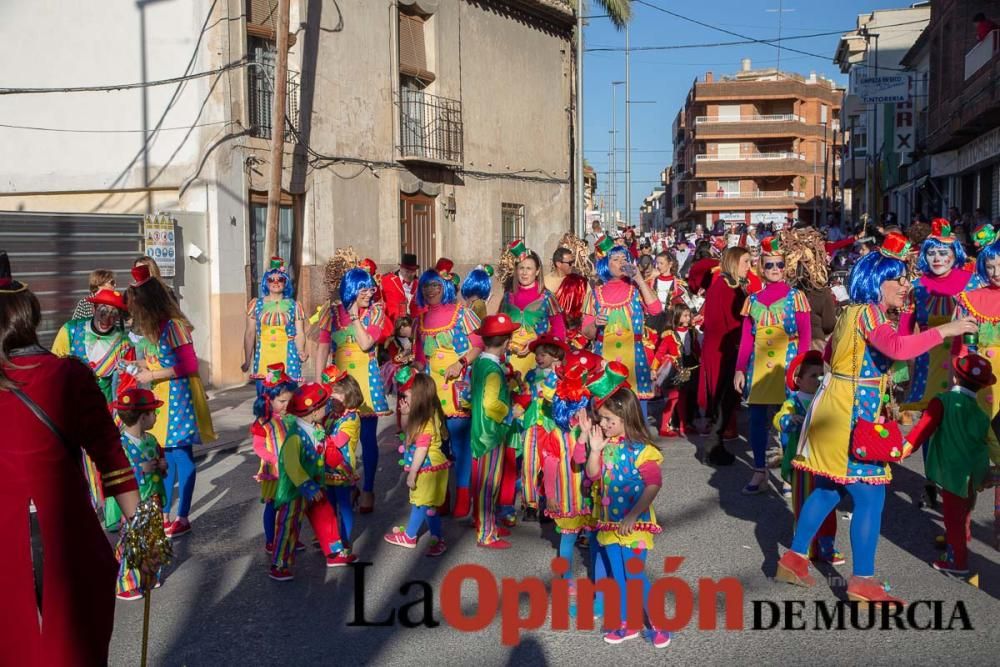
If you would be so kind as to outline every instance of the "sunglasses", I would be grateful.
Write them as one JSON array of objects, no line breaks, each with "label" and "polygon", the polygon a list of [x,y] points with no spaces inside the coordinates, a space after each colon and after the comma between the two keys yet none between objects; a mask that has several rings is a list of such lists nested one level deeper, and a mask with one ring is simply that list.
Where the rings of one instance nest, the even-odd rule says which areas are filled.
[{"label": "sunglasses", "polygon": [[574,261],[559,260],[555,263],[564,264],[572,267],[576,264]]},{"label": "sunglasses", "polygon": [[764,262],[764,270],[769,270],[777,268],[778,269],[785,269],[785,264],[782,260],[777,262]]},{"label": "sunglasses", "polygon": [[902,286],[909,286],[911,283],[911,279],[907,274],[903,274],[893,281]]},{"label": "sunglasses", "polygon": [[287,280],[283,277],[272,277],[267,279],[268,284],[284,284]]}]

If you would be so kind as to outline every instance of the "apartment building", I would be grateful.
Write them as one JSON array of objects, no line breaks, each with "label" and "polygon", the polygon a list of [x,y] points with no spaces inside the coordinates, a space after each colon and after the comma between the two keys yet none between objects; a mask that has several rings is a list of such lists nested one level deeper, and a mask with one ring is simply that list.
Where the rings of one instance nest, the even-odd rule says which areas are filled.
[{"label": "apartment building", "polygon": [[[295,279],[298,298],[309,311],[329,297],[322,279],[326,262],[338,247],[350,246],[391,272],[404,252],[415,252],[423,266],[432,266],[438,256],[452,257],[460,271],[497,255],[509,240],[520,237],[545,257],[571,225],[574,3],[569,0],[342,0],[335,2],[291,2],[286,127],[275,129],[272,116],[278,0],[170,0],[70,4],[46,1],[14,4],[6,14],[1,44],[7,86],[51,89],[48,94],[5,95],[0,108],[5,125],[0,131],[7,158],[0,166],[0,246],[10,250],[15,269],[41,293],[45,314],[43,338],[54,333],[86,290],[89,269],[112,268],[124,285],[132,259],[146,249],[143,214],[158,211],[171,227],[168,274],[193,325],[203,378],[218,386],[239,382],[247,299],[255,293],[265,261],[264,234],[272,133],[283,131],[284,149],[278,247]],[[74,92],[64,87],[137,84],[119,89]]]},{"label": "apartment building", "polygon": [[710,227],[719,222],[756,224],[795,219],[815,220],[836,210],[836,184],[839,171],[835,148],[840,141],[841,90],[831,81],[813,74],[807,77],[774,69],[754,70],[749,59],[743,59],[739,73],[716,78],[711,71],[691,86],[683,110],[674,121],[675,159],[674,221],[686,227],[696,223]]}]

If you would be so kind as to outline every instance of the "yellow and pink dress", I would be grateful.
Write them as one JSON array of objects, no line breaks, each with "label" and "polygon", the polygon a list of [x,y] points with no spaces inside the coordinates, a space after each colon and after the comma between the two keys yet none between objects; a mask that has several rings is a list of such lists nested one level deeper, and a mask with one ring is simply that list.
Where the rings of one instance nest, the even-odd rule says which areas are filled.
[{"label": "yellow and pink dress", "polygon": [[662,465],[663,459],[661,452],[651,444],[631,441],[619,437],[610,439],[601,453],[602,463],[600,475],[595,481],[595,492],[597,500],[595,507],[597,539],[600,546],[617,545],[626,548],[649,550],[653,548],[654,535],[663,532],[656,519],[652,505],[637,517],[632,532],[628,535],[621,535],[617,532],[621,522],[637,503],[649,483],[662,484],[658,469]]},{"label": "yellow and pink dress", "polygon": [[802,340],[809,341],[811,336],[810,307],[805,294],[797,289],[788,287],[785,282],[769,283],[760,293],[750,295],[744,303],[741,313],[745,318],[737,364],[737,370],[744,370],[747,374],[743,397],[750,405],[781,405],[787,398],[785,368],[797,354]]},{"label": "yellow and pink dress", "polygon": [[512,320],[520,325],[519,329],[514,333],[511,340],[509,361],[514,370],[520,373],[522,378],[526,377],[528,372],[535,367],[534,355],[528,351],[528,346],[539,336],[547,333],[565,339],[565,325],[561,309],[555,296],[537,282],[527,287],[516,284],[513,292],[505,292],[500,311],[510,316]]},{"label": "yellow and pink dress", "polygon": [[[956,352],[961,355],[969,351],[975,352],[989,361],[995,376],[1000,377],[1000,287],[990,285],[959,294],[957,300],[956,317],[972,316],[978,323],[975,346],[966,346],[961,337],[955,341]],[[992,421],[1000,412],[1000,385],[994,385],[980,390],[977,395],[979,405]],[[990,429],[987,439],[990,450],[991,460],[1000,460],[1000,444],[993,429]]]},{"label": "yellow and pink dress", "polygon": [[409,503],[415,507],[437,508],[444,503],[448,484],[448,471],[450,463],[444,454],[441,447],[442,440],[441,433],[443,426],[435,416],[423,428],[413,442],[399,446],[403,454],[402,464],[404,471],[409,472],[417,449],[424,448],[427,452],[420,468],[417,472],[416,487],[409,492]]},{"label": "yellow and pink dress", "polygon": [[468,393],[462,389],[463,385],[461,380],[456,390],[456,382],[445,382],[446,370],[455,363],[475,345],[481,348],[481,339],[473,332],[480,327],[480,320],[470,309],[458,304],[440,304],[431,306],[418,317],[415,335],[415,359],[424,365],[426,371],[434,381],[444,414],[447,418],[468,417],[470,407],[467,401]]},{"label": "yellow and pink dress", "polygon": [[604,314],[607,318],[607,324],[602,328],[598,327],[598,334],[593,347],[595,353],[601,355],[607,362],[616,361],[625,365],[629,371],[628,381],[638,397],[644,400],[652,398],[654,394],[650,368],[644,344],[646,315],[657,315],[663,310],[658,300],[650,304],[645,304],[639,291],[631,281],[613,279],[605,284],[597,285],[587,295],[583,309],[585,327],[594,323],[596,317]]},{"label": "yellow and pink dress", "polygon": [[[363,398],[363,404],[357,411],[361,418],[375,418],[391,414],[388,405],[377,358],[377,345],[365,352],[356,340],[350,316],[341,304],[324,311],[319,323],[320,331],[319,343],[330,343],[336,367],[345,371],[359,383]],[[376,340],[380,338],[384,321],[384,313],[381,304],[374,304],[360,313],[360,319],[368,334]]]},{"label": "yellow and pink dress", "polygon": [[297,322],[304,321],[304,314],[300,305],[293,299],[284,298],[277,300],[258,298],[250,302],[246,316],[254,318],[256,325],[256,339],[250,373],[252,379],[264,379],[267,366],[277,363],[283,363],[290,378],[299,383],[302,379],[302,365],[296,341],[298,333]]}]

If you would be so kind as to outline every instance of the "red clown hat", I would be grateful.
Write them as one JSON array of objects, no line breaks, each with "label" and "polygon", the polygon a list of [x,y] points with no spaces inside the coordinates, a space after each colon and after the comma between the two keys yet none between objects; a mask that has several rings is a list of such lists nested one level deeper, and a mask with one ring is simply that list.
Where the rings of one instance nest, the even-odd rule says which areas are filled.
[{"label": "red clown hat", "polygon": [[947,219],[941,218],[936,218],[931,221],[931,232],[928,238],[940,241],[946,243],[950,243],[957,240],[953,234],[951,224]]},{"label": "red clown hat", "polygon": [[139,287],[153,278],[149,266],[145,264],[138,264],[131,269],[132,280],[131,285],[133,287]]},{"label": "red clown hat", "polygon": [[301,386],[295,393],[287,408],[289,413],[296,416],[304,416],[323,406],[329,398],[329,393],[325,387],[318,383],[308,383]]},{"label": "red clown hat", "polygon": [[132,387],[123,391],[118,397],[116,401],[111,404],[111,408],[118,411],[152,411],[161,407],[164,403],[156,397],[152,391],[136,387]]},{"label": "red clown hat", "polygon": [[506,314],[501,313],[494,315],[490,315],[485,318],[480,327],[474,332],[482,337],[503,336],[509,335],[518,330],[520,325]]},{"label": "red clown hat", "polygon": [[113,289],[100,289],[92,296],[85,300],[94,305],[109,305],[121,311],[127,312],[128,308],[126,304],[122,293]]},{"label": "red clown hat", "polygon": [[891,232],[885,238],[879,249],[879,251],[883,256],[901,261],[906,261],[911,248],[911,243],[905,235],[897,232]]},{"label": "red clown hat", "polygon": [[990,363],[987,359],[977,354],[969,354],[954,358],[952,363],[956,376],[961,380],[978,386],[982,388],[994,385],[997,380]]},{"label": "red clown hat", "polygon": [[786,372],[786,386],[791,391],[798,391],[799,388],[797,378],[798,370],[803,363],[807,363],[810,365],[823,365],[823,357],[821,352],[817,350],[808,350],[797,355],[788,365]]},{"label": "red clown hat", "polygon": [[760,241],[761,250],[763,255],[779,255],[783,253],[778,237],[774,236],[769,236]]},{"label": "red clown hat", "polygon": [[562,350],[564,354],[568,352],[569,348],[566,342],[561,337],[548,334],[544,334],[539,336],[529,344],[529,351],[534,352],[539,345],[549,345],[557,347]]}]

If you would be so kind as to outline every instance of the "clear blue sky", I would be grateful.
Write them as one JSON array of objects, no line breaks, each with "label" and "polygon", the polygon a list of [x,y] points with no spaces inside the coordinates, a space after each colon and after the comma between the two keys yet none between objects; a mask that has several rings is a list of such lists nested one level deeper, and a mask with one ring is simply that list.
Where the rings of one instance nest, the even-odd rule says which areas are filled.
[{"label": "clear blue sky", "polygon": [[[717,76],[738,71],[741,58],[751,57],[754,69],[777,65],[778,50],[770,45],[750,44],[673,50],[633,51],[631,59],[631,98],[635,101],[652,101],[656,104],[633,104],[631,123],[632,147],[632,222],[638,223],[637,211],[643,199],[659,181],[660,171],[671,162],[671,124],[694,80],[711,71]],[[846,79],[832,62],[840,32],[855,28],[857,15],[879,9],[908,7],[910,3],[879,0],[837,0],[831,3],[814,0],[781,0],[782,38],[833,31],[837,34],[786,41],[785,46],[824,56],[819,58],[781,50],[781,69],[806,75],[813,71],[846,86]],[[584,54],[584,97],[585,157],[598,173],[598,191],[601,196],[608,190],[609,132],[611,125],[611,81],[625,80],[624,52],[589,52]],[[706,0],[699,2],[668,0],[645,0],[672,12],[756,39],[778,38],[778,0]],[[730,42],[741,38],[659,12],[651,7],[634,2],[630,34],[631,47]],[[625,37],[605,18],[589,18],[585,33],[585,48],[623,48]],[[618,209],[625,213],[624,144],[625,86],[618,86],[616,96],[618,139]],[[589,16],[601,14],[596,2],[590,2]]]}]

